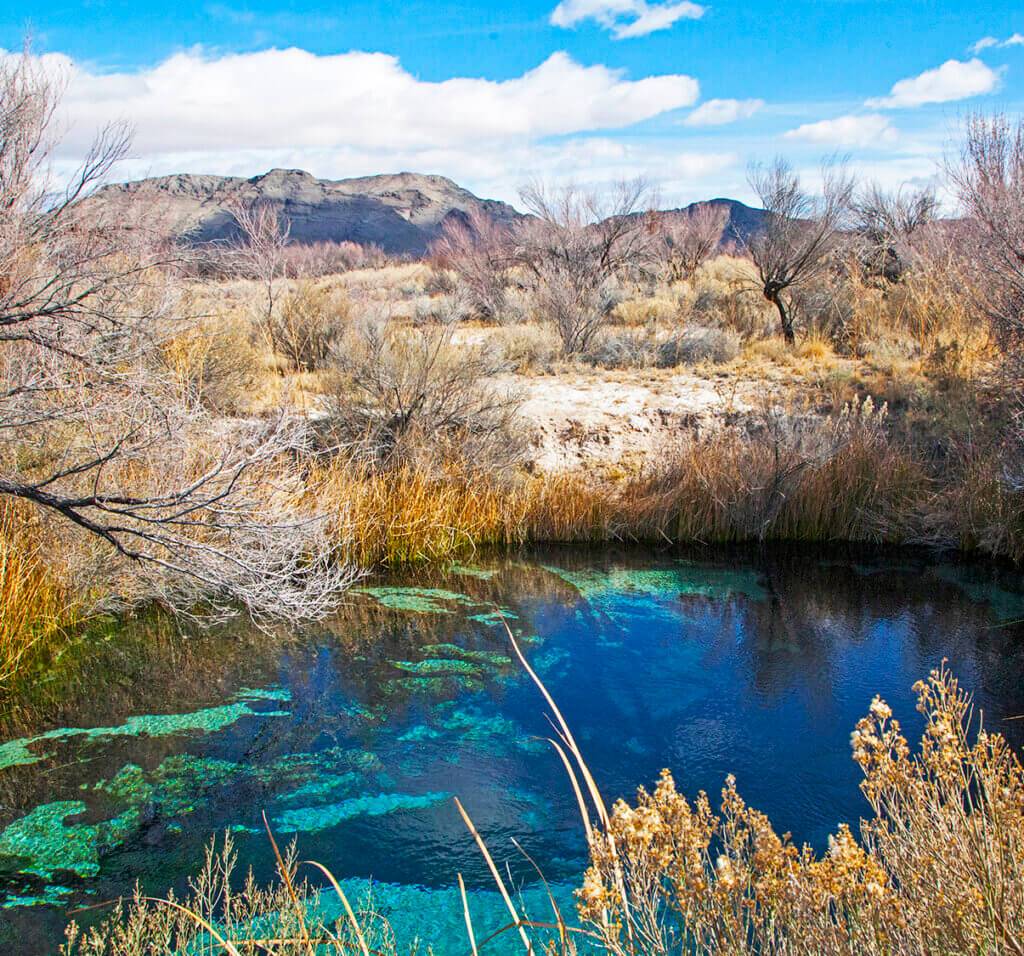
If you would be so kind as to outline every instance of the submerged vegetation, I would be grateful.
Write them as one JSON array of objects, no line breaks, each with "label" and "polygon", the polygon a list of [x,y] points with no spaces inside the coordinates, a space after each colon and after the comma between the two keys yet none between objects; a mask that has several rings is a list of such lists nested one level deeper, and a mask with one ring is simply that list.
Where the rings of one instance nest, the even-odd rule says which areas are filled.
[{"label": "submerged vegetation", "polygon": [[[690,803],[665,769],[653,793],[640,788],[635,807],[621,800],[608,810],[567,724],[539,679],[530,671],[554,711],[559,750],[578,800],[591,862],[572,904],[550,887],[514,899],[468,815],[458,806],[497,882],[509,916],[503,927],[485,940],[513,953],[521,943],[527,953],[596,951],[627,956],[656,953],[825,953],[829,954],[1020,953],[1024,927],[1024,770],[1002,736],[973,725],[970,699],[949,672],[941,668],[914,687],[926,725],[917,752],[912,752],[890,707],[877,696],[851,736],[852,755],[865,775],[860,786],[871,810],[858,839],[849,825],[841,824],[822,856],[777,834],[767,817],[744,803],[731,776],[726,782],[717,814],[704,792]],[[68,956],[140,956],[213,946],[229,953],[404,952],[371,891],[353,907],[339,883],[319,863],[299,863],[293,850],[277,859],[278,886],[264,890],[253,879],[233,880],[234,856],[229,837],[219,850],[210,846],[205,867],[184,898],[149,899],[140,894],[85,933],[72,923],[62,952]],[[474,934],[473,908],[460,879],[468,944],[474,952],[486,942]],[[323,890],[314,890],[298,876],[301,865],[309,876],[328,879]]]}]

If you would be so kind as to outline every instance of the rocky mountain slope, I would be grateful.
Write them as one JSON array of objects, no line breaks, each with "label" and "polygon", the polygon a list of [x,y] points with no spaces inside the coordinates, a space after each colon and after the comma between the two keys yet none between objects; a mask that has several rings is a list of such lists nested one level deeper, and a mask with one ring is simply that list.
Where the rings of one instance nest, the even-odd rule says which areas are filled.
[{"label": "rocky mountain slope", "polygon": [[372,243],[393,255],[421,256],[440,233],[448,217],[464,217],[474,209],[498,220],[513,221],[521,215],[504,202],[482,200],[442,176],[402,173],[333,181],[317,179],[305,171],[276,169],[252,178],[181,174],[104,187],[86,201],[113,207],[126,203],[152,205],[155,214],[165,222],[166,233],[195,244],[235,239],[237,226],[227,207],[234,202],[263,202],[273,205],[290,223],[291,241],[306,244],[322,241]]},{"label": "rocky mountain slope", "polygon": [[[500,221],[513,223],[523,216],[505,202],[481,199],[443,176],[408,173],[391,174],[332,181],[318,179],[305,171],[278,169],[250,178],[187,174],[158,177],[105,187],[85,201],[111,211],[130,203],[137,215],[139,208],[151,209],[167,234],[196,245],[235,239],[238,225],[228,210],[233,203],[268,202],[290,222],[290,241],[301,244],[348,241],[378,245],[389,255],[423,256],[451,216],[462,218],[475,210]],[[729,217],[723,240],[727,242],[745,238],[759,227],[764,212],[730,199],[713,199],[708,204],[728,207]]]}]

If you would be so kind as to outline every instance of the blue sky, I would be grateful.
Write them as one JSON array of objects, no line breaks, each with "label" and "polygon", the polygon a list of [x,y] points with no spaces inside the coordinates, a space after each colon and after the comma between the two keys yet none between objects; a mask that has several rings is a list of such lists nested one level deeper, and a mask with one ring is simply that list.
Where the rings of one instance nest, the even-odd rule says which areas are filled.
[{"label": "blue sky", "polygon": [[891,185],[929,180],[964,114],[972,110],[1020,112],[1024,103],[1024,12],[1018,3],[991,2],[968,9],[954,3],[847,0],[804,2],[661,0],[552,0],[501,6],[462,2],[307,4],[126,0],[30,0],[0,15],[0,46],[17,50],[28,27],[45,66],[67,77],[64,120],[69,131],[57,161],[70,164],[105,120],[127,117],[137,129],[133,155],[119,172],[121,179],[183,171],[253,175],[275,166],[300,167],[327,178],[409,170],[447,175],[481,195],[515,201],[518,186],[534,177],[596,185],[623,176],[646,175],[660,185],[665,206],[721,194],[747,199],[746,163],[784,153],[812,178],[820,156],[841,151],[867,176]]}]

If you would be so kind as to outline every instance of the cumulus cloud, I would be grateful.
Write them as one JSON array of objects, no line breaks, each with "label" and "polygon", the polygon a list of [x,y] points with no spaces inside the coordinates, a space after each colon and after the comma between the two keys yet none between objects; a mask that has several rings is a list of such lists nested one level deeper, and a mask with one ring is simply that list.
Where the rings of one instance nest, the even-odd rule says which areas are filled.
[{"label": "cumulus cloud", "polygon": [[867,114],[859,115],[849,114],[838,118],[805,124],[783,134],[783,138],[787,140],[839,147],[864,147],[890,144],[898,138],[898,133],[887,118],[878,114]]},{"label": "cumulus cloud", "polygon": [[[335,178],[405,170],[441,173],[495,198],[515,199],[516,186],[531,176],[585,174],[593,181],[645,174],[660,177],[672,171],[679,144],[656,154],[636,144],[620,144],[612,133],[669,111],[693,106],[699,95],[698,81],[682,74],[630,79],[624,71],[579,64],[565,53],[556,53],[525,74],[502,81],[457,77],[440,82],[424,82],[407,72],[394,56],[361,51],[323,57],[298,49],[214,56],[198,49],[179,53],[152,67],[106,74],[57,53],[38,58],[44,69],[67,80],[61,125],[69,131],[58,152],[57,166],[69,168],[84,152],[97,129],[111,120],[126,118],[135,128],[132,157],[115,174],[122,179],[189,171],[250,176],[274,167],[303,168],[321,177]],[[689,173],[720,170],[727,161],[719,153],[689,155],[685,164]]]},{"label": "cumulus cloud", "polygon": [[423,82],[406,71],[396,57],[382,53],[355,52],[321,56],[297,48],[210,57],[199,50],[179,53],[152,68],[132,72],[98,73],[66,60],[60,64],[71,76],[65,102],[72,121],[72,138],[120,115],[135,124],[137,150],[148,152],[220,148],[247,149],[288,145],[307,147],[357,146],[368,149],[430,148],[447,144],[492,143],[627,127],[665,112],[694,104],[700,91],[696,80],[686,75],[660,75],[630,81],[623,71],[601,66],[583,66],[561,51],[519,77],[499,81],[457,77],[439,82]]},{"label": "cumulus cloud", "polygon": [[737,100],[733,99],[713,99],[704,103],[688,115],[684,121],[684,125],[697,127],[702,126],[712,126],[728,124],[741,119],[749,118],[764,106],[764,101],[760,99]]},{"label": "cumulus cloud", "polygon": [[931,103],[950,102],[993,92],[998,88],[1000,74],[975,57],[967,62],[951,59],[938,67],[899,81],[893,86],[888,97],[867,100],[866,106],[873,108],[898,108],[915,107]]},{"label": "cumulus cloud", "polygon": [[968,50],[973,54],[977,54],[987,49],[996,48],[1005,48],[1013,46],[1024,46],[1024,35],[1019,33],[1015,33],[1005,40],[999,40],[997,37],[987,36],[975,42]]},{"label": "cumulus cloud", "polygon": [[657,31],[669,28],[681,19],[700,19],[706,11],[706,7],[687,0],[679,2],[649,3],[644,0],[562,0],[552,12],[549,19],[552,25],[569,28],[591,19],[611,32],[616,39],[641,37]]}]

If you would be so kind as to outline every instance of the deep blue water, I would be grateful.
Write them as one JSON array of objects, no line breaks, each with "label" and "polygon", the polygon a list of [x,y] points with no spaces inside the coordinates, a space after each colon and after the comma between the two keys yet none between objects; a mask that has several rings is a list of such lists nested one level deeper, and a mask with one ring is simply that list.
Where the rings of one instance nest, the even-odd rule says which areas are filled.
[{"label": "deep blue water", "polygon": [[464,874],[484,923],[497,918],[489,874],[451,799],[457,794],[498,859],[526,884],[536,876],[510,841],[515,837],[555,884],[572,885],[586,864],[575,797],[550,746],[543,699],[510,656],[501,612],[567,718],[607,800],[631,796],[668,766],[683,794],[717,796],[727,773],[735,774],[741,794],[784,831],[820,849],[841,821],[855,824],[866,808],[858,790],[859,770],[850,758],[849,733],[876,693],[886,698],[912,738],[921,730],[910,687],[944,659],[976,698],[986,724],[1022,746],[1024,705],[1024,589],[1018,575],[991,565],[944,564],[923,557],[855,558],[778,552],[691,559],[611,552],[534,556],[530,561],[487,561],[443,574],[369,581],[338,618],[300,635],[274,638],[238,627],[208,636],[151,635],[143,628],[109,638],[87,658],[87,672],[30,728],[12,732],[0,750],[0,951],[55,952],[68,912],[127,893],[137,878],[156,895],[183,886],[213,834],[232,831],[242,864],[268,880],[273,866],[261,814],[285,841],[296,836],[302,855],[323,862],[357,889],[372,878],[400,933],[416,931],[441,953],[466,951],[454,875]]}]

